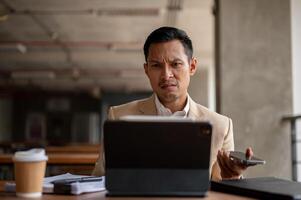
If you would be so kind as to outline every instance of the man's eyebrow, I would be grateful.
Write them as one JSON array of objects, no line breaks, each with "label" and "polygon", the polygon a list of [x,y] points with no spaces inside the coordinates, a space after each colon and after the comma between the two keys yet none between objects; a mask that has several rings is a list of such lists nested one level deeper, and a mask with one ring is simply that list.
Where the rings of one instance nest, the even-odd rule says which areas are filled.
[{"label": "man's eyebrow", "polygon": [[175,58],[173,61],[173,62],[177,61],[181,61],[182,63],[183,60],[179,58]]},{"label": "man's eyebrow", "polygon": [[150,60],[147,62],[151,62],[160,63],[160,61],[156,60]]}]

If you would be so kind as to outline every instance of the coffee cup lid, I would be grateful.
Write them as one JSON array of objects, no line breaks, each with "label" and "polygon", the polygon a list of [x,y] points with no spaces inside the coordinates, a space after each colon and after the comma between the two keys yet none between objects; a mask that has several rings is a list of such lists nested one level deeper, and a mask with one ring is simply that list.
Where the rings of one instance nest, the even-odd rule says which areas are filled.
[{"label": "coffee cup lid", "polygon": [[35,148],[25,151],[21,151],[15,152],[13,159],[15,161],[32,162],[39,161],[43,161],[48,160],[48,158],[45,154],[45,150],[41,148]]}]

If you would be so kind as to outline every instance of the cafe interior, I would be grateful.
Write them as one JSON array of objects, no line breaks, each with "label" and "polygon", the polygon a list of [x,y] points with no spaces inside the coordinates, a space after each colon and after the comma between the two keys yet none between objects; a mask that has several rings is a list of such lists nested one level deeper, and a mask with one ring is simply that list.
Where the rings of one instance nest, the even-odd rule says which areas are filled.
[{"label": "cafe interior", "polygon": [[[202,84],[198,77],[194,81],[205,89],[198,94],[207,103],[207,81],[209,72],[213,62],[213,19],[211,11],[212,1],[183,1],[179,0],[135,1],[85,1],[81,0],[71,1],[40,1],[32,0],[26,1],[17,0],[13,1],[1,1],[0,6],[0,64],[0,133],[0,155],[4,164],[0,164],[0,179],[13,179],[13,173],[8,156],[17,151],[37,147],[44,147],[49,157],[47,168],[47,175],[55,175],[67,172],[79,174],[91,174],[95,162],[98,156],[102,134],[102,125],[106,119],[108,106],[121,104],[132,100],[147,97],[152,94],[151,89],[143,69],[144,58],[142,49],[146,36],[154,29],[161,26],[178,26],[188,31],[194,39],[197,54],[201,54],[203,58],[199,63],[200,69],[206,76]],[[195,22],[187,24],[187,20],[196,18],[201,19],[199,27],[194,28]]]},{"label": "cafe interior", "polygon": [[191,79],[189,93],[194,100],[212,110],[228,116],[233,120],[234,128],[235,147],[241,151],[250,145],[256,154],[267,161],[266,165],[250,169],[244,176],[274,175],[290,179],[301,180],[297,172],[301,171],[298,150],[300,141],[292,136],[297,130],[301,112],[300,81],[300,44],[300,35],[301,19],[300,14],[301,6],[297,0],[286,1],[274,0],[261,1],[257,0],[246,1],[228,0],[110,0],[54,0],[50,1],[28,0],[0,0],[0,180],[13,180],[13,164],[11,158],[14,152],[34,148],[45,148],[48,157],[46,177],[66,173],[90,175],[101,149],[100,142],[103,136],[103,127],[109,107],[149,96],[153,93],[143,67],[144,60],[143,45],[148,33],[161,26],[174,26],[185,30],[191,38],[194,46],[194,55],[198,60],[198,68],[196,73]]}]

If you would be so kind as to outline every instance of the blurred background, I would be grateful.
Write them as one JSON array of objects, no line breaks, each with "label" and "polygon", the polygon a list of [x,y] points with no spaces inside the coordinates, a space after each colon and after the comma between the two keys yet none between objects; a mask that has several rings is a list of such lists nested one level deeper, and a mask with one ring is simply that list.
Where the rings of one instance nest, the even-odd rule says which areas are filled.
[{"label": "blurred background", "polygon": [[[58,174],[67,171],[77,173],[90,173],[99,151],[99,143],[102,136],[102,125],[106,118],[108,107],[152,95],[151,89],[143,70],[144,57],[142,49],[145,39],[151,31],[161,26],[174,26],[185,30],[192,39],[194,47],[194,55],[198,60],[198,69],[191,81],[189,92],[194,100],[210,109],[231,117],[234,124],[235,148],[242,151],[250,145],[254,150],[255,154],[267,161],[267,165],[250,168],[246,173],[246,177],[265,176],[275,176],[288,179],[301,180],[301,143],[300,133],[301,97],[301,2],[297,0],[221,0],[59,0],[0,0],[0,179],[12,179],[9,155],[17,150],[43,146],[53,158],[49,160],[48,175]],[[67,158],[75,158],[67,163]]]}]

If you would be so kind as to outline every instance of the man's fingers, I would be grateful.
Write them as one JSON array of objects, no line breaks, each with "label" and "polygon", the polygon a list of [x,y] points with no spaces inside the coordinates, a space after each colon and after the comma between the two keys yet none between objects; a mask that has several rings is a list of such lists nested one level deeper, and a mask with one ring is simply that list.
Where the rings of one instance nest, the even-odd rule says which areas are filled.
[{"label": "man's fingers", "polygon": [[222,153],[220,152],[217,158],[217,160],[221,170],[221,175],[224,179],[225,178],[231,177],[231,173],[227,167],[224,160],[223,161]]},{"label": "man's fingers", "polygon": [[252,158],[254,154],[251,147],[248,147],[246,150],[246,158],[250,159],[251,158]]},{"label": "man's fingers", "polygon": [[[224,180],[224,178],[229,179],[237,179],[248,166],[244,164],[239,160],[231,158],[229,152],[223,150],[219,150],[217,156],[217,161],[220,167],[221,171],[221,175]],[[253,151],[251,147],[249,147],[248,149],[247,147],[245,154],[247,158],[249,158],[253,157]]]},{"label": "man's fingers", "polygon": [[230,177],[231,175],[225,164],[225,161],[223,159],[223,151],[220,151],[219,149],[218,153],[217,160],[221,170],[221,173],[222,177]]},{"label": "man's fingers", "polygon": [[240,175],[240,169],[237,168],[237,164],[233,161],[231,160],[229,156],[229,152],[221,151],[219,151],[218,154],[218,162],[221,168],[222,174],[223,177],[227,177],[227,178]]}]

